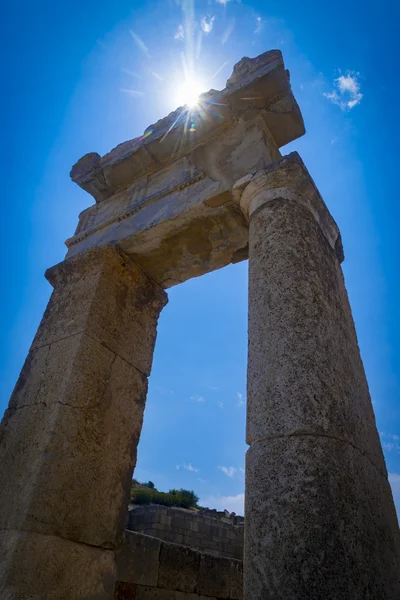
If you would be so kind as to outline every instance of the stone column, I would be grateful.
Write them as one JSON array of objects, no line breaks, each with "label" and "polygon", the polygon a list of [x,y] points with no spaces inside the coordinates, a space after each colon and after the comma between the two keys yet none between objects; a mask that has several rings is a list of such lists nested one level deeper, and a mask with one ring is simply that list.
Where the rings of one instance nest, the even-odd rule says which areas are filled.
[{"label": "stone column", "polygon": [[0,428],[0,597],[5,600],[30,599],[51,600],[112,599],[115,575],[114,551],[121,543],[129,491],[141,429],[159,313],[166,302],[166,293],[132,261],[112,246],[91,249],[50,269],[45,275],[55,288],[15,388]]},{"label": "stone column", "polygon": [[249,222],[249,326],[247,438],[245,514],[244,600],[397,600],[400,596],[399,532],[395,510],[340,264],[343,258],[339,232],[322,199],[297,153],[293,153],[267,169],[237,182],[234,191]]}]

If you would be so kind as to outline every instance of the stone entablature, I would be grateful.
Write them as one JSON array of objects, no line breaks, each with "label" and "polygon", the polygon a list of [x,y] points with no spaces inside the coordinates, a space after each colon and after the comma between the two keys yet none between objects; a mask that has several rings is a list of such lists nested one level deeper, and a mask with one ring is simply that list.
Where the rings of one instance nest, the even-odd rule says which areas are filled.
[{"label": "stone entablature", "polygon": [[232,186],[245,175],[251,174],[280,159],[279,147],[304,134],[304,126],[300,111],[293,95],[280,51],[269,51],[254,59],[243,59],[237,66],[223,91],[211,90],[201,96],[201,107],[196,111],[181,107],[146,130],[143,136],[121,144],[103,157],[91,152],[81,158],[71,170],[71,179],[95,197],[96,204],[82,212],[75,235],[66,241],[69,257],[97,245],[116,244],[143,267],[152,278],[166,288],[224,266],[247,258],[248,226],[232,195]]},{"label": "stone entablature", "polygon": [[221,518],[216,517],[216,515],[210,516],[202,511],[196,512],[180,508],[174,508],[157,505],[135,507],[129,511],[128,524],[128,529],[159,538],[171,542],[198,549],[217,556],[223,556],[242,560],[243,554],[243,525],[236,525],[222,513]]}]

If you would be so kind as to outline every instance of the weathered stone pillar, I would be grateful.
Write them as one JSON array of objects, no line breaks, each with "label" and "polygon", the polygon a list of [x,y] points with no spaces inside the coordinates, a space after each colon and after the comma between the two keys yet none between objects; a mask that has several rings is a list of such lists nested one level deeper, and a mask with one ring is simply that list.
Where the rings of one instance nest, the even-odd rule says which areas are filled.
[{"label": "weathered stone pillar", "polygon": [[50,269],[46,274],[54,290],[5,414],[0,431],[0,597],[4,600],[31,599],[50,600],[112,599],[115,573],[113,552],[121,543],[128,496],[142,421],[159,313],[166,302],[166,294],[138,266],[112,246],[91,249]]},{"label": "weathered stone pillar", "polygon": [[400,596],[399,536],[397,519],[341,269],[342,251],[338,229],[298,155],[293,153],[265,170],[238,182],[235,192],[249,221],[249,337],[247,439],[245,515],[244,600],[397,600]]}]

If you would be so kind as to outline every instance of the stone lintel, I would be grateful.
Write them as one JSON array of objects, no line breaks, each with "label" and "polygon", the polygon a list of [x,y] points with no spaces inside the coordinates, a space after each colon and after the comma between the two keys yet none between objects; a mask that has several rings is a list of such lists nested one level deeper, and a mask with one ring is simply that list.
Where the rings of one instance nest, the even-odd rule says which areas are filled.
[{"label": "stone lintel", "polygon": [[233,73],[223,91],[211,90],[201,95],[200,108],[189,113],[187,107],[180,107],[169,115],[146,129],[143,136],[124,142],[102,157],[95,153],[90,153],[81,158],[71,169],[71,179],[89,193],[93,195],[97,202],[101,202],[143,175],[154,171],[219,135],[247,110],[265,110],[265,118],[277,148],[284,145],[304,134],[304,126],[301,114],[290,87],[289,74],[285,69],[281,52],[277,50],[271,50],[253,59],[245,58],[235,65]]},{"label": "stone lintel", "polygon": [[75,235],[67,241],[69,258],[91,247],[117,243],[123,251],[130,256],[156,281],[165,288],[224,266],[247,258],[248,228],[246,221],[233,198],[231,191],[236,181],[245,175],[259,170],[280,158],[280,152],[265,121],[265,110],[246,112],[230,127],[202,146],[196,147],[187,155],[147,176],[143,177],[110,198],[94,205],[82,213]]},{"label": "stone lintel", "polygon": [[267,202],[280,198],[296,201],[308,209],[312,213],[322,230],[331,247],[336,251],[338,258],[342,263],[344,257],[340,233],[337,225],[330,213],[304,163],[297,152],[293,152],[278,161],[255,173],[246,175],[233,186],[233,196],[239,204],[247,220]]}]

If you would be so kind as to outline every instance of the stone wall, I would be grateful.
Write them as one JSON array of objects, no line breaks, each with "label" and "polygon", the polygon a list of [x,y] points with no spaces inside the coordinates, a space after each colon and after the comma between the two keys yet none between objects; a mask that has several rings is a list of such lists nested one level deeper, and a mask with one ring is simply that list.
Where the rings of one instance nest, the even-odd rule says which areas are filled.
[{"label": "stone wall", "polygon": [[242,561],[215,556],[135,532],[126,531],[123,547],[116,555],[117,563],[117,582],[115,586],[114,600],[215,600],[219,599],[234,600],[242,600]]},{"label": "stone wall", "polygon": [[217,556],[222,556],[242,560],[243,554],[243,527],[234,525],[228,518],[223,520],[184,509],[167,507],[158,505],[136,507],[129,512],[128,525],[129,530],[136,531],[168,541],[198,549]]}]

